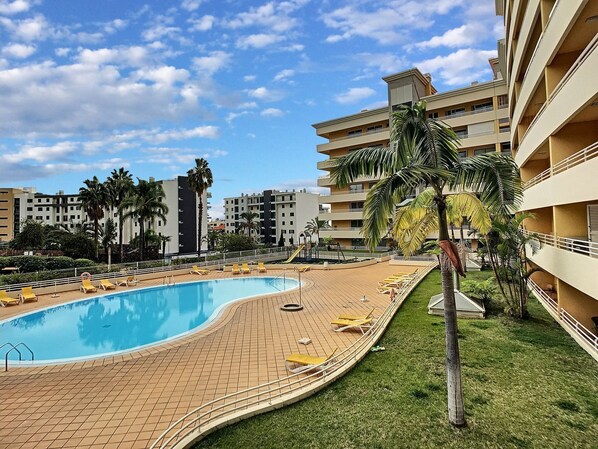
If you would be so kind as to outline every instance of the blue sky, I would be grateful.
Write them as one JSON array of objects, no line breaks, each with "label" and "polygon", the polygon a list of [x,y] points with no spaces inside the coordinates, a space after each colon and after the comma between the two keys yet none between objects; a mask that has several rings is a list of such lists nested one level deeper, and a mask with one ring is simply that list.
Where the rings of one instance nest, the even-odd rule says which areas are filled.
[{"label": "blue sky", "polygon": [[324,141],[316,136],[311,124],[385,104],[387,91],[381,77],[416,66],[432,75],[435,87],[441,91],[492,78],[487,59],[496,55],[496,41],[503,33],[502,21],[494,14],[494,0],[432,0],[257,1],[197,0],[158,1],[118,0],[0,0],[0,186],[34,186],[43,193],[76,192],[85,178],[105,178],[113,168],[124,166],[140,178],[168,179],[185,172],[194,165],[194,157],[206,157],[214,173],[212,216],[221,215],[221,198],[271,188],[307,188],[316,192],[317,161],[325,159],[314,148]]}]

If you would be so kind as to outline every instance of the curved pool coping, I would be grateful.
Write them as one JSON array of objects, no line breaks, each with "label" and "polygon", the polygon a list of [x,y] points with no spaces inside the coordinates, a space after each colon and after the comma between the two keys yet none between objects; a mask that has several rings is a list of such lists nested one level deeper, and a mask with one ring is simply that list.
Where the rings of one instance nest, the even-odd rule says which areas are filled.
[{"label": "curved pool coping", "polygon": [[[243,301],[290,292],[304,286],[305,282],[292,277],[288,277],[298,284],[294,287],[275,292],[240,297],[219,306],[212,313],[201,325],[177,335],[151,343],[123,350],[86,356],[38,361],[16,360],[9,360],[10,367],[34,367],[72,364],[103,359],[156,348],[190,336],[207,329],[218,323],[219,319],[228,308]],[[86,301],[92,301],[125,293],[130,293],[153,289],[166,288],[183,284],[194,284],[208,282],[233,282],[240,279],[277,279],[277,276],[246,276],[241,278],[235,277],[229,278],[207,279],[179,282],[171,286],[167,285],[155,285],[117,292],[112,292],[91,297],[85,297],[41,308],[0,320],[0,325],[23,317],[68,305]]]}]

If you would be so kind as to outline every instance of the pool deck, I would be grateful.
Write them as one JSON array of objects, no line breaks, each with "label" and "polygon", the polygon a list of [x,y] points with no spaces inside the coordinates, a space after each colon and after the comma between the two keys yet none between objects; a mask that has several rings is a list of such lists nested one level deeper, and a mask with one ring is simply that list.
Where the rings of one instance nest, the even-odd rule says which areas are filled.
[{"label": "pool deck", "polygon": [[[121,355],[83,362],[48,366],[10,367],[8,372],[0,371],[0,449],[51,448],[147,448],[169,425],[194,408],[220,396],[287,376],[284,363],[285,355],[297,352],[320,356],[337,347],[342,350],[361,336],[360,332],[333,332],[329,322],[340,313],[367,313],[375,306],[380,313],[388,304],[389,296],[376,292],[377,282],[393,273],[414,271],[414,266],[390,265],[386,262],[365,267],[329,271],[313,270],[300,275],[304,284],[302,292],[303,311],[291,313],[279,310],[284,303],[299,301],[299,290],[240,301],[226,308],[213,325],[189,336],[150,348]],[[0,320],[38,309],[96,295],[68,291],[55,298],[40,296],[39,301],[0,309]],[[229,273],[211,272],[208,276],[186,275],[176,277],[175,282],[228,278],[234,277]],[[138,287],[161,285],[162,279],[141,282]],[[313,342],[305,347],[296,341],[308,336]],[[282,270],[270,271],[265,275],[282,275]],[[118,287],[119,291],[135,288]],[[365,295],[369,302],[359,300]]]}]

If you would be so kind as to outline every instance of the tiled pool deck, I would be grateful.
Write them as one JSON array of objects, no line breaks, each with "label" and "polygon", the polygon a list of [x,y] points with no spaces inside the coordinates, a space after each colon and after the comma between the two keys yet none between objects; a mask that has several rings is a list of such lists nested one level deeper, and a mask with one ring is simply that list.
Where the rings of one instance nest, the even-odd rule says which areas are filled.
[{"label": "tiled pool deck", "polygon": [[[287,376],[284,364],[284,356],[294,352],[322,355],[336,347],[346,348],[360,336],[360,332],[333,332],[329,322],[341,312],[349,313],[368,312],[375,306],[380,311],[387,306],[390,297],[376,292],[377,282],[396,272],[413,271],[416,267],[380,264],[359,268],[324,271],[311,271],[301,274],[305,285],[302,290],[303,311],[294,313],[283,312],[279,308],[283,303],[299,301],[299,290],[239,302],[227,308],[212,326],[195,334],[145,350],[97,360],[62,365],[12,368],[0,374],[0,449],[49,448],[146,448],[173,422],[194,408],[215,398],[249,387]],[[40,308],[81,298],[83,293],[67,292],[54,299],[49,296],[41,296],[38,302],[0,309],[0,320]],[[185,275],[174,278],[176,282],[233,277],[230,273],[212,272],[207,276]],[[141,282],[140,287],[162,284],[162,279]],[[313,343],[304,347],[296,341],[303,337],[309,337]],[[282,270],[270,271],[267,275],[280,275]],[[364,303],[360,300],[365,294],[369,301]]]}]

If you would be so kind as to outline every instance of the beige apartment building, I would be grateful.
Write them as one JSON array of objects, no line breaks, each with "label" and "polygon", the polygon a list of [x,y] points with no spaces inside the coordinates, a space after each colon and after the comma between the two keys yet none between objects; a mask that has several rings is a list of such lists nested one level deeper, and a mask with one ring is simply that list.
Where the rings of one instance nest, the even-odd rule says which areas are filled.
[{"label": "beige apartment building", "polygon": [[[376,146],[388,146],[390,137],[390,114],[397,105],[413,103],[423,99],[426,103],[429,116],[443,121],[454,129],[461,140],[459,155],[463,158],[488,152],[510,152],[510,141],[507,93],[507,86],[499,69],[498,58],[489,61],[493,71],[493,80],[488,82],[475,82],[467,87],[440,93],[434,88],[430,75],[422,73],[416,68],[382,78],[388,85],[388,106],[373,110],[365,110],[357,114],[330,120],[313,125],[318,136],[325,138],[327,142],[318,145],[316,150],[329,158],[317,163],[318,170],[330,171],[331,159],[361,148]],[[320,204],[330,204],[330,211],[319,215],[319,219],[330,221],[331,227],[320,234],[322,238],[331,237],[345,247],[360,247],[364,245],[361,233],[363,222],[362,216],[364,201],[369,190],[379,178],[366,177],[360,178],[347,187],[339,189],[331,182],[330,175],[319,176],[318,186],[330,188],[330,194],[320,196]]]},{"label": "beige apartment building", "polygon": [[15,188],[0,188],[0,242],[9,242],[14,238],[15,232],[15,223],[18,223],[19,218],[18,195],[24,192],[23,190]]},{"label": "beige apartment building", "polygon": [[598,0],[496,0],[496,12],[504,17],[506,36],[499,44],[500,65],[508,83],[509,110],[512,124],[511,143],[515,160],[520,168],[524,187],[524,201],[521,210],[536,214],[537,220],[526,220],[525,227],[528,232],[537,234],[540,244],[536,252],[528,254],[535,266],[544,270],[533,275],[535,293],[547,309],[580,344],[598,360],[597,324],[598,320],[598,128]]}]

